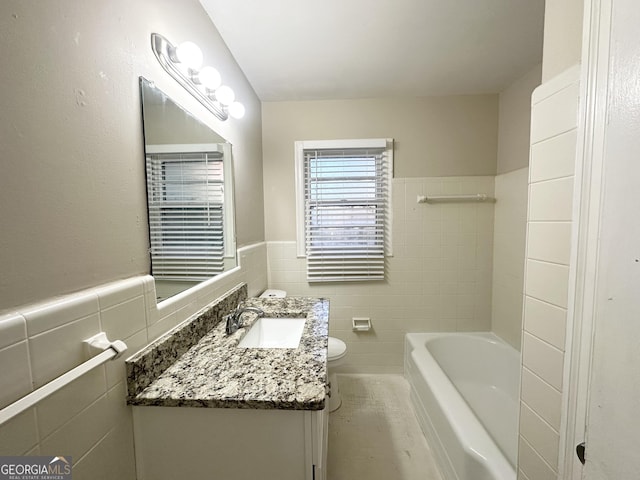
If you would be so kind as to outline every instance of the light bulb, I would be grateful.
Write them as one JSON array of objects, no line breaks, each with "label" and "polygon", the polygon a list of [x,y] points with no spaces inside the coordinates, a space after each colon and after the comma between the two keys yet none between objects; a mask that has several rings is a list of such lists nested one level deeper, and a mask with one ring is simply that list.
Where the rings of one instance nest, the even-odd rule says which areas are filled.
[{"label": "light bulb", "polygon": [[244,117],[245,113],[245,109],[244,105],[238,102],[233,102],[230,106],[229,104],[228,111],[229,115],[236,119],[239,119]]},{"label": "light bulb", "polygon": [[203,54],[199,47],[193,42],[188,41],[180,44],[176,49],[176,56],[179,62],[193,70],[197,70],[202,66],[203,60]]},{"label": "light bulb", "polygon": [[209,90],[216,90],[221,84],[221,77],[219,72],[214,68],[210,66],[205,66],[198,74],[198,81]]},{"label": "light bulb", "polygon": [[221,85],[215,92],[215,96],[218,101],[221,105],[227,106],[232,104],[235,98],[235,94],[231,88],[225,85]]}]

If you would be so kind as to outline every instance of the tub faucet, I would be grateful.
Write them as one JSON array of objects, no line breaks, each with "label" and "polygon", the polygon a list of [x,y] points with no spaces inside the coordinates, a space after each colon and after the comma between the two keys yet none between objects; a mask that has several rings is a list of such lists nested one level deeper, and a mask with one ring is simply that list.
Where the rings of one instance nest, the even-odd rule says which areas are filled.
[{"label": "tub faucet", "polygon": [[264,316],[264,312],[260,308],[249,306],[244,307],[239,307],[233,312],[223,317],[226,323],[226,327],[225,329],[227,336],[237,331],[238,329],[243,327],[243,324],[241,322],[241,316],[246,312],[251,312],[257,314],[258,318]]}]

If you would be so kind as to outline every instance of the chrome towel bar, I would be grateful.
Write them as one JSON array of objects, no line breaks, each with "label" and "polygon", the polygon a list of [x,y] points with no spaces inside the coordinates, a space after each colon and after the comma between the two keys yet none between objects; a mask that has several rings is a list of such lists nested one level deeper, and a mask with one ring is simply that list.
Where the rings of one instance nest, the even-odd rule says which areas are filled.
[{"label": "chrome towel bar", "polygon": [[479,202],[494,203],[496,199],[485,194],[465,194],[443,195],[418,195],[417,199],[417,203],[434,203],[457,202]]}]

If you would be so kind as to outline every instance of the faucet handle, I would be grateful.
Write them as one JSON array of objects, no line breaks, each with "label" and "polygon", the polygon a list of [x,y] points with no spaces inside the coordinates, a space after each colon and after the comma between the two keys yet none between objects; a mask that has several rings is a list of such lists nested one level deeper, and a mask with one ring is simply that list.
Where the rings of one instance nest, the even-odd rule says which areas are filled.
[{"label": "faucet handle", "polygon": [[230,313],[230,314],[223,316],[223,320],[225,323],[225,331],[228,336],[238,330],[238,323],[234,312]]}]

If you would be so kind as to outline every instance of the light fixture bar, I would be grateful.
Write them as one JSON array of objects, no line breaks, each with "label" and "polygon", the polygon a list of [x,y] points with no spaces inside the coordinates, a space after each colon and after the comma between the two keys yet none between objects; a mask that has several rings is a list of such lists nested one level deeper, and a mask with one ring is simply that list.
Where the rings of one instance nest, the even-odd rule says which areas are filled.
[{"label": "light fixture bar", "polygon": [[175,48],[166,38],[161,35],[156,33],[151,33],[151,40],[152,49],[161,66],[181,85],[199,101],[204,106],[219,119],[225,121],[229,116],[226,108],[217,101],[201,91],[191,78],[181,70],[174,60],[173,55]]}]

